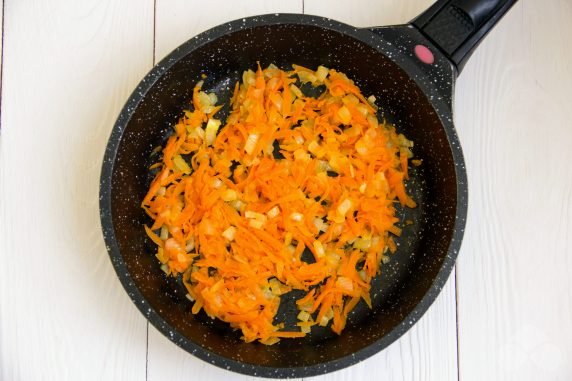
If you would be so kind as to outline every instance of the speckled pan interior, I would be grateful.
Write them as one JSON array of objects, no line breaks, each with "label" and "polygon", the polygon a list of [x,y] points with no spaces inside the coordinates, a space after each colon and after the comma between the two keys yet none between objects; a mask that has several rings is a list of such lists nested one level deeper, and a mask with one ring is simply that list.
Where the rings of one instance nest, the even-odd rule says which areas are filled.
[{"label": "speckled pan interior", "polygon": [[[436,62],[431,67],[417,62],[412,54],[415,43],[426,43],[415,30],[407,26],[371,30],[359,29],[323,18],[298,15],[268,15],[228,23],[201,34],[180,47],[155,67],[136,89],[120,115],[111,135],[105,156],[101,179],[101,221],[109,253],[121,282],[137,306],[150,322],[175,343],[191,353],[220,367],[251,375],[283,378],[316,375],[349,366],[378,352],[400,337],[427,309],[437,296],[450,273],[461,241],[466,215],[467,189],[463,158],[452,123],[451,97],[455,75],[448,61],[435,50]],[[185,297],[186,293],[179,280],[165,277],[154,256],[154,246],[146,237],[142,224],[150,222],[139,205],[152,179],[148,169],[151,150],[164,143],[172,125],[189,104],[193,87],[203,73],[207,75],[204,88],[216,92],[220,100],[227,101],[237,80],[245,69],[255,68],[257,60],[264,67],[271,63],[287,69],[293,63],[313,68],[322,65],[342,71],[355,81],[366,95],[375,95],[384,118],[395,124],[400,131],[415,142],[414,155],[424,163],[413,171],[408,186],[419,208],[399,211],[407,219],[414,220],[399,239],[399,249],[375,280],[372,289],[374,307],[371,311],[362,303],[351,313],[347,327],[340,337],[327,329],[315,330],[308,338],[282,341],[274,346],[244,343],[227,325],[201,314],[195,316],[190,313],[192,305]],[[301,294],[292,294],[283,300],[277,319],[292,325],[296,316],[294,301]]]}]

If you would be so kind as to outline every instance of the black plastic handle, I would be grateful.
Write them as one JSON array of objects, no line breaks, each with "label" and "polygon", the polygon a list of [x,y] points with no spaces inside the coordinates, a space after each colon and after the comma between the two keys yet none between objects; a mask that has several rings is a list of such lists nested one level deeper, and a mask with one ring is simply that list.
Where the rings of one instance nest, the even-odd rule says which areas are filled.
[{"label": "black plastic handle", "polygon": [[450,60],[456,67],[459,74],[466,62],[485,36],[518,0],[439,0],[415,19],[411,23],[420,30],[422,34],[435,44]]}]

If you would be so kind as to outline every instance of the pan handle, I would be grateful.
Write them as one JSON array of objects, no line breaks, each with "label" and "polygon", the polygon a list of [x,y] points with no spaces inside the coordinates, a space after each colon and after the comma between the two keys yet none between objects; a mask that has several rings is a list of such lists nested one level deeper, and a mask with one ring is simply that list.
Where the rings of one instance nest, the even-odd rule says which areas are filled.
[{"label": "pan handle", "polygon": [[481,41],[505,14],[518,0],[439,0],[411,22],[421,33],[438,47],[457,68],[457,73],[461,72],[465,64]]}]

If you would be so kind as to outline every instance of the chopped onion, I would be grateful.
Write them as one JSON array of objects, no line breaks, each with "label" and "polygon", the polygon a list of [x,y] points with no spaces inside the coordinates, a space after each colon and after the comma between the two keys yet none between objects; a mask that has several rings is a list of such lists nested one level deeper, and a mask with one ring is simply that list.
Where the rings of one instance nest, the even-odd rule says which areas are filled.
[{"label": "chopped onion", "polygon": [[348,158],[339,154],[330,154],[330,158],[328,162],[333,171],[340,172],[341,172],[348,163]]},{"label": "chopped onion", "polygon": [[285,244],[286,246],[290,245],[292,241],[293,235],[291,232],[286,232],[284,239]]},{"label": "chopped onion", "polygon": [[317,81],[317,77],[313,73],[306,71],[301,71],[297,73],[299,78],[302,83],[310,82],[312,83]]},{"label": "chopped onion", "polygon": [[275,206],[267,212],[267,216],[270,218],[274,218],[278,216],[280,214],[280,210],[278,206]]},{"label": "chopped onion", "polygon": [[337,267],[341,259],[340,255],[334,252],[328,252],[326,256],[326,262],[332,267]]},{"label": "chopped onion", "polygon": [[372,95],[368,97],[367,100],[370,104],[375,106],[376,98],[374,95]]},{"label": "chopped onion", "polygon": [[296,212],[295,212],[290,215],[290,217],[291,219],[298,222],[303,220],[303,214]]},{"label": "chopped onion", "polygon": [[301,126],[306,128],[313,129],[315,124],[315,120],[313,119],[307,119],[301,122]]},{"label": "chopped onion", "polygon": [[328,224],[324,222],[322,218],[315,218],[313,221],[314,225],[317,229],[318,231],[322,232],[326,232],[329,226]]},{"label": "chopped onion", "polygon": [[164,196],[166,193],[166,187],[162,186],[164,187],[160,187],[157,192],[157,195],[162,196]]},{"label": "chopped onion", "polygon": [[350,123],[352,118],[349,109],[345,106],[343,106],[338,110],[337,115],[339,117],[343,124],[348,124]]},{"label": "chopped onion", "polygon": [[302,135],[297,134],[294,136],[294,140],[297,141],[295,142],[301,145],[303,144],[305,140]]},{"label": "chopped onion", "polygon": [[206,141],[207,145],[212,145],[216,137],[217,132],[221,124],[221,121],[216,119],[209,119],[206,126],[205,133]]},{"label": "chopped onion", "polygon": [[186,249],[187,252],[191,252],[195,247],[195,241],[194,237],[192,237],[188,240],[187,240],[185,249]]},{"label": "chopped onion", "polygon": [[380,240],[380,237],[378,235],[374,235],[371,239],[371,243],[374,247],[378,245]]},{"label": "chopped onion", "polygon": [[351,209],[352,205],[352,203],[350,199],[346,199],[340,203],[337,209],[338,214],[342,216],[345,216],[347,212]]},{"label": "chopped onion", "polygon": [[299,98],[303,98],[303,94],[301,90],[296,86],[293,84],[291,84],[290,87],[290,89],[295,96]]},{"label": "chopped onion", "polygon": [[257,220],[262,222],[266,222],[267,218],[265,215],[260,213],[248,210],[248,211],[245,212],[245,217],[249,219],[252,219]]},{"label": "chopped onion", "polygon": [[164,224],[161,228],[160,234],[160,238],[164,241],[168,239],[169,238],[169,234],[168,227],[165,225]]},{"label": "chopped onion", "polygon": [[336,280],[336,286],[342,290],[345,291],[352,293],[354,288],[352,280],[346,277],[338,277]]},{"label": "chopped onion", "polygon": [[403,134],[400,134],[397,136],[398,140],[398,144],[402,147],[406,147],[410,148],[414,146],[414,145],[413,141],[408,140]]},{"label": "chopped onion", "polygon": [[348,94],[342,98],[342,102],[347,105],[348,104],[357,105],[359,104],[359,100],[356,96],[352,94]]},{"label": "chopped onion", "polygon": [[329,69],[326,67],[319,65],[315,73],[315,75],[317,79],[319,82],[323,82],[326,78],[329,73]]},{"label": "chopped onion", "polygon": [[379,122],[376,116],[374,115],[368,115],[367,117],[367,121],[370,127],[374,128],[378,128],[379,124]]},{"label": "chopped onion", "polygon": [[255,85],[256,81],[255,76],[255,72],[250,69],[249,69],[243,73],[243,82],[246,88],[250,86]]},{"label": "chopped onion", "polygon": [[218,98],[216,94],[214,93],[209,93],[208,95],[211,103],[212,105],[216,105],[217,101],[218,101]]},{"label": "chopped onion", "polygon": [[199,103],[201,106],[205,106],[212,105],[212,103],[211,99],[207,93],[203,91],[200,91],[198,94],[198,99]]},{"label": "chopped onion", "polygon": [[[215,304],[216,308],[220,308],[222,305],[222,296],[219,294],[217,292],[214,296],[213,301],[212,299],[214,306]],[[213,289],[215,288],[217,284],[216,284],[211,288]],[[216,292],[214,289],[213,292]]]},{"label": "chopped onion", "polygon": [[214,108],[211,99],[207,93],[200,91],[198,94],[198,99],[199,107],[202,112],[206,114],[212,112],[213,108]]},{"label": "chopped onion", "polygon": [[283,100],[281,96],[276,93],[271,93],[271,95],[269,97],[270,100],[279,112],[280,111],[282,110],[282,106]]},{"label": "chopped onion", "polygon": [[283,294],[289,291],[291,287],[285,286],[280,282],[280,281],[275,278],[273,278],[269,280],[269,282],[270,288],[272,292],[272,294],[278,296]]},{"label": "chopped onion", "polygon": [[233,241],[236,233],[237,228],[233,226],[229,226],[221,235],[229,241]]},{"label": "chopped onion", "polygon": [[373,180],[372,180],[374,188],[380,190],[384,192],[388,192],[389,190],[389,185],[384,173],[385,172],[379,172],[374,175],[374,176]]},{"label": "chopped onion", "polygon": [[365,251],[369,250],[371,247],[371,238],[367,237],[360,237],[356,238],[353,244],[353,247],[360,250]]},{"label": "chopped onion", "polygon": [[260,341],[262,344],[270,346],[275,344],[279,342],[280,340],[279,338],[275,336],[272,336]]},{"label": "chopped onion", "polygon": [[230,204],[232,207],[238,211],[242,211],[245,205],[245,203],[240,200],[233,200],[235,201],[231,201]]},{"label": "chopped onion", "polygon": [[298,319],[298,320],[306,322],[310,319],[311,315],[306,311],[300,311],[300,312],[297,317]]},{"label": "chopped onion", "polygon": [[273,142],[272,142],[268,144],[264,150],[264,153],[268,155],[272,155],[274,151],[274,146]]},{"label": "chopped onion", "polygon": [[361,184],[359,188],[360,193],[363,193],[361,194],[365,193],[367,186],[367,185],[365,182]]},{"label": "chopped onion", "polygon": [[322,318],[319,323],[320,326],[327,326],[328,322],[333,318],[333,310],[330,308]]},{"label": "chopped onion", "polygon": [[213,188],[215,189],[219,189],[222,185],[223,184],[221,180],[219,178],[215,178],[212,183]]},{"label": "chopped onion", "polygon": [[254,219],[250,219],[252,220],[249,220],[249,226],[252,227],[256,229],[260,229],[263,227],[264,223],[265,222],[258,220]]},{"label": "chopped onion", "polygon": [[202,140],[204,140],[205,136],[205,131],[200,127],[195,127],[189,135],[192,138],[198,138]]},{"label": "chopped onion", "polygon": [[173,158],[173,163],[177,169],[185,174],[189,174],[191,173],[191,169],[190,167],[181,156],[182,155],[175,155]]},{"label": "chopped onion", "polygon": [[259,134],[253,133],[251,133],[247,138],[244,149],[250,155],[252,154],[254,150],[259,138]]},{"label": "chopped onion", "polygon": [[231,189],[227,189],[222,193],[221,198],[224,199],[222,200],[227,202],[229,201],[233,201],[238,199],[238,194],[235,190]]},{"label": "chopped onion", "polygon": [[205,235],[214,235],[215,231],[215,228],[212,221],[208,219],[202,219],[200,223],[200,227],[203,231]]},{"label": "chopped onion", "polygon": [[325,172],[332,169],[331,168],[328,162],[323,160],[318,160],[317,163],[316,170],[318,173],[321,172]]},{"label": "chopped onion", "polygon": [[333,232],[332,232],[334,237],[340,236],[342,234],[344,227],[345,226],[341,223],[336,223],[333,227]]},{"label": "chopped onion", "polygon": [[316,239],[313,243],[313,246],[315,250],[316,254],[318,258],[323,258],[325,255],[325,250],[321,241],[317,240]]},{"label": "chopped onion", "polygon": [[315,157],[320,158],[324,157],[326,154],[326,149],[322,147],[319,143],[314,140],[308,144],[308,151],[312,153]]},{"label": "chopped onion", "polygon": [[369,111],[367,107],[362,104],[358,105],[357,104],[356,108],[360,114],[362,114],[363,117],[367,118]]},{"label": "chopped onion", "polygon": [[257,165],[260,163],[260,159],[257,157],[253,157],[255,158],[247,158],[243,159],[243,162],[244,166],[248,167],[252,166]]},{"label": "chopped onion", "polygon": [[369,150],[365,142],[364,138],[360,138],[355,144],[355,148],[359,155],[367,155],[369,151]]},{"label": "chopped onion", "polygon": [[308,144],[308,151],[312,153],[318,152],[317,151],[320,147],[319,143],[318,143],[314,140]]},{"label": "chopped onion", "polygon": [[298,305],[299,310],[303,311],[307,311],[308,312],[312,310],[313,306],[313,302],[311,301],[308,302],[304,304]]},{"label": "chopped onion", "polygon": [[305,150],[301,149],[296,149],[298,150],[294,151],[294,159],[298,161],[307,161],[311,160],[311,158],[310,156]]}]

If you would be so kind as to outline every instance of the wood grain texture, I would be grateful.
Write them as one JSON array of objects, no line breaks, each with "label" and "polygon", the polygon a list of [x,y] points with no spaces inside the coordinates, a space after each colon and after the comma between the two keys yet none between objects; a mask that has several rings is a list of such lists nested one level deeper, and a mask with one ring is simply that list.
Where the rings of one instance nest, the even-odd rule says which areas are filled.
[{"label": "wood grain texture", "polygon": [[210,0],[201,2],[184,0],[157,0],[156,7],[156,25],[155,46],[157,62],[181,44],[199,33],[225,22],[245,17],[271,13],[302,13],[302,0],[236,0],[231,3],[227,0]]},{"label": "wood grain texture", "polygon": [[[455,294],[455,283],[452,277],[435,303],[418,324],[396,343],[377,355],[353,367],[320,377],[311,378],[317,380],[363,380],[375,375],[376,379],[391,380],[437,380],[444,381],[457,379],[457,360]],[[301,12],[301,7],[286,7],[282,2],[239,2],[240,6],[224,8],[217,0],[199,13],[187,1],[173,1],[159,0],[157,4],[156,23],[156,48],[158,58],[162,57],[187,39],[207,28],[230,20],[250,15],[280,12]],[[253,379],[217,368],[190,355],[177,347],[151,326],[149,332],[148,380],[187,380],[189,375],[202,380],[236,380]],[[406,22],[432,2],[427,0],[409,1],[404,5],[398,1],[389,1],[379,6],[370,0],[362,0],[349,2],[327,0],[321,1],[305,0],[305,12],[335,18],[351,24],[363,26]],[[213,9],[220,9],[224,12],[209,12],[211,5]],[[206,17],[207,13],[214,17]],[[187,15],[187,19],[180,16]]]},{"label": "wood grain texture", "polygon": [[105,144],[121,107],[136,84],[152,66],[153,40],[153,1],[123,1],[104,0],[80,1],[51,0],[47,1],[5,1],[4,71],[2,102],[2,129],[0,137],[0,380],[141,380],[145,378],[146,346],[146,323],[120,285],[107,254],[100,229],[98,201],[99,176]]},{"label": "wood grain texture", "polygon": [[458,280],[460,367],[461,380],[572,380],[572,226],[572,149],[572,108],[570,104],[570,90],[572,86],[572,55],[570,51],[570,37],[572,33],[572,2],[521,0],[482,44],[459,78],[456,105],[456,121],[467,162],[470,192],[469,219],[462,252],[457,266]]},{"label": "wood grain texture", "polygon": [[2,68],[3,48],[4,26],[4,21],[3,17],[4,13],[4,0],[0,1],[0,24],[1,22],[0,29],[0,132],[1,130],[1,98],[2,78]]},{"label": "wood grain texture", "polygon": [[381,1],[363,0],[354,0],[350,1],[342,0],[304,0],[304,9],[305,13],[327,17],[359,27],[381,26],[388,25],[397,25],[407,23],[431,5],[436,0],[385,0]]}]

